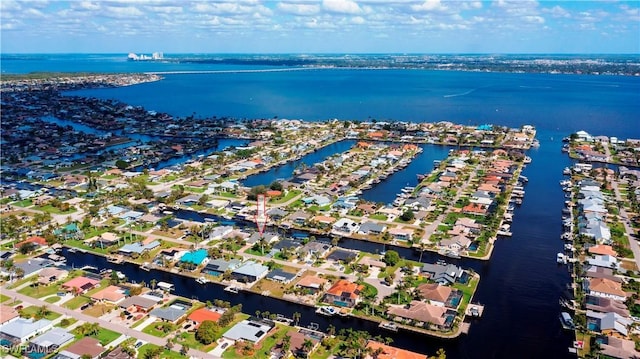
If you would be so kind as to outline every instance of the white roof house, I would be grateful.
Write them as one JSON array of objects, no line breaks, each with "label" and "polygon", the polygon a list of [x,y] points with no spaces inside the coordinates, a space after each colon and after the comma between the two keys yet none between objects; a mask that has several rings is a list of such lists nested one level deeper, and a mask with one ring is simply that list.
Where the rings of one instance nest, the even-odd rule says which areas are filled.
[{"label": "white roof house", "polygon": [[42,319],[35,321],[32,319],[19,318],[15,320],[0,326],[0,334],[13,338],[19,342],[23,342],[32,337],[42,333],[52,328],[53,326],[53,322],[46,319]]}]

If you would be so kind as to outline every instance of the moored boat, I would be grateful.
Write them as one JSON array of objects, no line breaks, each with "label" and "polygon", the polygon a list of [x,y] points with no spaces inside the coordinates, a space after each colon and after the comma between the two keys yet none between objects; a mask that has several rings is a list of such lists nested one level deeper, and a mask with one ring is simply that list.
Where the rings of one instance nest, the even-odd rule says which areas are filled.
[{"label": "moored boat", "polygon": [[570,314],[566,312],[562,312],[560,315],[560,321],[564,329],[570,330],[574,330],[575,329],[575,325],[572,318]]}]

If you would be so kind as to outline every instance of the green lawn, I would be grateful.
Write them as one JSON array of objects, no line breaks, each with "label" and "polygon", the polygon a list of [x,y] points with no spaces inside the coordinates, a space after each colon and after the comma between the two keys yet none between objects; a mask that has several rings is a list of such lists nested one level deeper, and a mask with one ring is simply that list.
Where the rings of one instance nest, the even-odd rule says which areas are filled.
[{"label": "green lawn", "polygon": [[[281,340],[290,328],[283,325],[277,324],[277,331],[273,334],[265,338],[260,344],[260,349],[255,351],[253,357],[258,358],[268,358],[272,348],[274,347],[277,342]],[[226,359],[243,358],[247,357],[237,353],[236,354],[235,346],[231,346],[223,353],[222,357]]]},{"label": "green lawn", "polygon": [[100,342],[102,346],[106,346],[110,343],[116,339],[121,336],[121,333],[115,332],[107,329],[101,328],[99,332],[96,337]]},{"label": "green lawn", "polygon": [[[120,333],[103,328],[100,328],[97,334],[95,335],[89,336],[98,340],[99,340],[101,345],[105,347],[110,343],[122,335],[121,333]],[[83,336],[78,333],[77,330],[74,330],[75,337],[78,339],[82,338]]]},{"label": "green lawn", "polygon": [[[160,356],[161,358],[166,359],[184,359],[188,357],[182,355],[178,352],[176,351],[172,351],[165,349],[164,350]],[[138,351],[138,358],[141,359],[145,358],[145,353],[151,349],[158,348],[158,346],[153,344],[147,343],[139,348]]]},{"label": "green lawn", "polygon": [[37,206],[33,209],[38,210],[54,214],[69,214],[73,213],[77,211],[77,209],[72,206],[68,209],[70,210],[64,211],[64,212],[55,207],[51,205],[47,205],[45,206]]},{"label": "green lawn", "polygon": [[63,306],[70,309],[75,309],[79,308],[84,304],[89,303],[91,300],[87,297],[82,296],[78,296],[64,303]]},{"label": "green lawn", "polygon": [[384,214],[373,214],[369,216],[370,219],[377,220],[385,221],[389,218]]},{"label": "green lawn", "polygon": [[[62,321],[61,320],[57,326],[60,327],[64,327],[62,328],[68,327],[77,322],[77,319],[73,318],[66,318],[66,322],[64,318]],[[64,324],[66,325],[63,325]]]},{"label": "green lawn", "polygon": [[45,299],[46,302],[49,303],[54,303],[58,302],[61,298],[60,297],[56,295],[57,296],[52,296]]},{"label": "green lawn", "polygon": [[98,247],[94,248],[89,246],[84,243],[84,241],[78,240],[66,240],[65,243],[66,245],[78,248],[87,250],[87,251],[99,253],[104,254],[108,254],[108,253],[107,249],[102,249]]},{"label": "green lawn", "polygon": [[[35,316],[40,307],[38,306],[31,306],[29,307],[23,308],[21,311],[21,316],[27,317],[31,317]],[[53,320],[61,316],[61,314],[49,310],[49,312],[45,317],[45,319],[52,320]]]},{"label": "green lawn", "polygon": [[270,200],[269,203],[278,204],[286,202],[301,194],[302,192],[298,190],[290,190],[286,195],[281,198]]},{"label": "green lawn", "polygon": [[3,303],[11,299],[12,298],[3,294],[0,294],[0,303]]},{"label": "green lawn", "polygon": [[13,205],[20,207],[28,207],[32,205],[32,201],[28,199],[26,199],[24,200],[18,201],[13,203]]},{"label": "green lawn", "polygon": [[217,194],[217,196],[227,198],[234,198],[232,199],[238,198],[238,196],[230,192],[221,192]]},{"label": "green lawn", "polygon": [[161,324],[165,324],[161,321],[157,321],[152,323],[143,329],[142,332],[148,334],[158,337],[162,338],[168,335],[170,333],[168,332],[164,332],[156,328],[156,325]]},{"label": "green lawn", "polygon": [[52,284],[47,286],[43,285],[33,285],[33,284],[20,289],[18,292],[25,295],[36,298],[40,298],[54,294],[60,291],[59,286]]}]

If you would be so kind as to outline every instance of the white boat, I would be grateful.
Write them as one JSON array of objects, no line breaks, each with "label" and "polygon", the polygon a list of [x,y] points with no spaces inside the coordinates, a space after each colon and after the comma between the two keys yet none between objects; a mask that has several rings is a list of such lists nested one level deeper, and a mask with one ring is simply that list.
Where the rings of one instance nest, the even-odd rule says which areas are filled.
[{"label": "white boat", "polygon": [[151,270],[150,265],[148,262],[144,262],[140,267],[140,269],[144,270],[145,271],[149,271]]},{"label": "white boat", "polygon": [[563,174],[566,175],[571,175],[571,169],[569,167],[565,167],[563,170]]},{"label": "white boat", "polygon": [[528,164],[532,162],[532,161],[531,157],[527,156],[526,155],[523,161],[524,164]]},{"label": "white boat", "polygon": [[562,312],[560,315],[560,321],[564,329],[571,330],[575,329],[575,325],[570,314],[566,312]]},{"label": "white boat", "polygon": [[209,280],[203,276],[196,278],[196,282],[200,284],[205,284],[209,282]]},{"label": "white boat", "polygon": [[226,287],[225,287],[224,291],[230,292],[232,293],[236,293],[236,295],[239,291],[239,288],[237,287],[232,286],[228,286]]},{"label": "white boat", "polygon": [[560,264],[567,264],[567,258],[565,254],[563,253],[557,253],[557,263]]},{"label": "white boat", "polygon": [[396,332],[398,331],[398,327],[395,323],[389,322],[382,322],[379,324],[379,328],[380,328]]},{"label": "white boat", "polygon": [[321,306],[316,309],[316,313],[319,314],[328,316],[332,316],[338,314],[338,310],[332,306]]}]

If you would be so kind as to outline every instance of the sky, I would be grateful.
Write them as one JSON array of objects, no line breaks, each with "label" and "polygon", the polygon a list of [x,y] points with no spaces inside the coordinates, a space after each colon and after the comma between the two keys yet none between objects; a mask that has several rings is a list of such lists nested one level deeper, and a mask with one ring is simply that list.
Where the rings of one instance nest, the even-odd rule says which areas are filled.
[{"label": "sky", "polygon": [[0,51],[8,53],[147,53],[158,51],[166,54],[177,53],[633,53],[640,54],[640,0],[628,1],[602,0],[575,1],[495,0],[488,1],[462,0],[267,0],[206,1],[132,0],[94,1],[0,0]]}]

